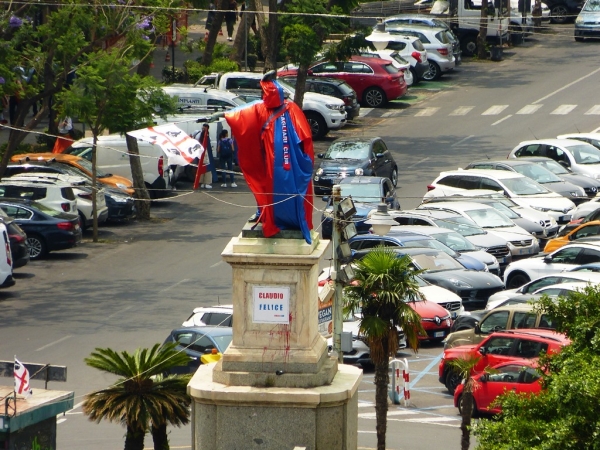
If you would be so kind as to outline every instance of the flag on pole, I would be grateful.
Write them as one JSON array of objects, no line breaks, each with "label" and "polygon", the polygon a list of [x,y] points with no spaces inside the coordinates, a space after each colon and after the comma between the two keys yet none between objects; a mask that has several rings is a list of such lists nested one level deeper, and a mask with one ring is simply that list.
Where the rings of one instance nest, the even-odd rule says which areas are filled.
[{"label": "flag on pole", "polygon": [[201,144],[196,140],[189,136],[182,130],[172,123],[128,132],[129,135],[141,140],[160,146],[167,157],[168,161],[168,165],[175,165],[184,166],[192,163],[195,158],[199,158],[204,150]]},{"label": "flag on pole", "polygon": [[15,388],[15,393],[22,394],[25,398],[29,398],[32,394],[32,390],[30,386],[30,377],[29,373],[27,369],[15,356],[14,370]]}]

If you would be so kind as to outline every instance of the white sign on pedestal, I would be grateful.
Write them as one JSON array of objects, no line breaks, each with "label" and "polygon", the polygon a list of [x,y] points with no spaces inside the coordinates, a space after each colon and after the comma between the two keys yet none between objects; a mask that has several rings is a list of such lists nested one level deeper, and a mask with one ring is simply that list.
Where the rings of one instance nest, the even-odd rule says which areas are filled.
[{"label": "white sign on pedestal", "polygon": [[258,286],[253,286],[253,323],[260,323],[289,324],[289,310],[290,288],[286,287]]}]

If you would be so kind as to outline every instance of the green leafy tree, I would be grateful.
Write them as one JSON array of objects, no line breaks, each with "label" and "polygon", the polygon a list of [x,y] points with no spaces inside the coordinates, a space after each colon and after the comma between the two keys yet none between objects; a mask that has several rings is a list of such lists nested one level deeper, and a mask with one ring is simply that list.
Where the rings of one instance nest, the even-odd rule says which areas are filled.
[{"label": "green leafy tree", "polygon": [[415,276],[418,272],[413,271],[409,256],[399,257],[389,249],[380,247],[373,250],[355,264],[355,282],[346,288],[346,314],[360,313],[360,323],[359,332],[365,339],[370,351],[370,357],[375,367],[376,407],[377,450],[385,450],[387,424],[389,371],[389,358],[395,356],[398,349],[398,328],[404,331],[408,346],[416,352],[418,345],[418,335],[424,333],[420,315],[411,308],[409,303],[422,299]]},{"label": "green leafy tree", "polygon": [[540,394],[529,396],[508,393],[501,397],[502,414],[494,421],[483,421],[474,429],[478,440],[478,449],[544,450],[548,449],[600,450],[600,417],[598,413],[598,399],[600,395],[600,302],[600,286],[588,286],[582,292],[572,293],[567,297],[559,297],[556,301],[544,296],[538,303],[539,309],[543,310],[556,326],[557,331],[565,333],[572,343],[556,354],[547,355],[540,358],[540,365],[543,370],[542,383],[544,388]]},{"label": "green leafy tree", "polygon": [[190,361],[186,354],[175,349],[176,345],[170,343],[164,345],[156,344],[150,349],[137,349],[132,355],[126,351],[119,353],[107,348],[98,348],[85,360],[86,364],[99,370],[119,376],[119,380],[109,387],[86,395],[82,408],[92,421],[99,422],[104,419],[113,422],[118,422],[126,426],[125,450],[143,450],[145,434],[150,426],[154,442],[154,450],[168,450],[169,446],[166,428],[168,424],[179,426],[189,423],[189,408],[191,401],[186,390],[191,375],[164,375],[173,367],[185,365]]}]

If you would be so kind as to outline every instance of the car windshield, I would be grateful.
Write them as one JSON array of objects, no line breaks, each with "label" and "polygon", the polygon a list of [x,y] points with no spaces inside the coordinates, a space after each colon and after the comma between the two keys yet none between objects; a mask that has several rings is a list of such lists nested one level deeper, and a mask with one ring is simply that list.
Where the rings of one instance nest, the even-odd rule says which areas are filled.
[{"label": "car windshield", "polygon": [[[84,168],[84,169],[90,173],[94,172],[93,171],[92,166],[92,162],[87,160],[88,159],[81,158],[81,159],[77,161],[77,164]],[[103,172],[97,168],[96,169],[96,176],[99,178],[105,178],[110,176],[112,175]]]},{"label": "car windshield", "polygon": [[329,148],[324,156],[324,159],[334,160],[345,159],[368,159],[370,150],[370,142],[362,141],[357,142],[355,141],[341,141],[332,144]]},{"label": "car windshield", "polygon": [[502,180],[505,186],[516,195],[530,195],[545,194],[551,192],[545,188],[534,181],[528,178],[524,177],[519,178],[507,178]]},{"label": "car windshield", "polygon": [[537,164],[532,163],[530,164],[518,164],[513,166],[513,169],[517,172],[530,178],[541,184],[558,182],[563,181],[553,173],[545,168]]},{"label": "car windshield", "polygon": [[214,340],[217,346],[219,351],[222,353],[228,348],[232,340],[232,335],[224,335],[220,336],[213,336],[213,340]]},{"label": "car windshield", "polygon": [[450,219],[438,219],[434,220],[437,226],[455,231],[465,237],[477,235],[481,235],[486,233],[483,229],[475,224],[470,220],[466,218],[462,217],[458,217]]},{"label": "car windshield", "polygon": [[509,219],[501,213],[492,208],[483,208],[485,209],[469,210],[465,213],[478,225],[483,228],[513,227],[514,223]]},{"label": "car windshield", "polygon": [[[497,200],[499,201],[494,201],[486,202],[487,205],[490,206],[499,211],[511,220],[520,218],[521,216],[505,204],[502,200]],[[518,206],[513,204],[512,206]]]},{"label": "car windshield", "polygon": [[409,66],[410,64],[410,63],[397,53],[393,53],[395,54],[390,55],[394,60],[400,64],[405,66]]},{"label": "car windshield", "polygon": [[600,150],[589,144],[580,144],[582,145],[569,146],[568,150],[572,153],[573,157],[578,164],[596,164],[600,163]]},{"label": "car windshield", "polygon": [[423,269],[430,272],[436,272],[448,270],[465,269],[459,262],[443,251],[433,252],[427,252],[427,253],[411,255],[415,263]]},{"label": "car windshield", "polygon": [[442,233],[437,233],[433,235],[437,241],[439,241],[448,247],[457,252],[467,252],[479,250],[479,248],[466,239],[464,236],[457,232],[444,232]]},{"label": "car windshield", "polygon": [[289,92],[291,98],[293,98],[295,94],[295,88],[280,78],[278,78],[277,81],[284,89],[285,90]]},{"label": "car windshield", "polygon": [[460,256],[453,250],[442,243],[435,239],[425,239],[407,240],[402,242],[403,246],[409,248],[417,248],[415,247],[424,248],[429,248],[443,251],[444,252],[451,256],[456,257]]},{"label": "car windshield", "polygon": [[399,70],[390,63],[391,64],[385,64],[382,66],[387,73],[392,74],[398,74],[399,72]]},{"label": "car windshield", "polygon": [[582,10],[588,12],[600,12],[600,0],[588,0],[583,7]]},{"label": "car windshield", "polygon": [[30,205],[40,211],[50,216],[55,217],[56,217],[65,213],[48,207],[38,202],[31,202]]},{"label": "car windshield", "polygon": [[354,201],[368,203],[378,203],[382,201],[382,196],[380,184],[351,183],[347,183],[345,184],[341,184],[341,193],[342,197],[352,196]]},{"label": "car windshield", "polygon": [[547,159],[543,160],[540,160],[536,161],[536,163],[550,171],[556,175],[562,175],[569,174],[569,171],[564,167],[557,162],[551,159]]}]

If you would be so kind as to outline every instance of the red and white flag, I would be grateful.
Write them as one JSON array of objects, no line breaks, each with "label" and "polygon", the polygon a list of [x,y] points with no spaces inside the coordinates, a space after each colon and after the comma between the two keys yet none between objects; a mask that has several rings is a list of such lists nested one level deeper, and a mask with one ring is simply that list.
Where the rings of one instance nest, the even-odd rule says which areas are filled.
[{"label": "red and white flag", "polygon": [[28,371],[26,367],[15,357],[14,369],[15,389],[16,394],[22,394],[25,398],[29,398],[32,394],[32,390],[30,386],[30,376]]}]

